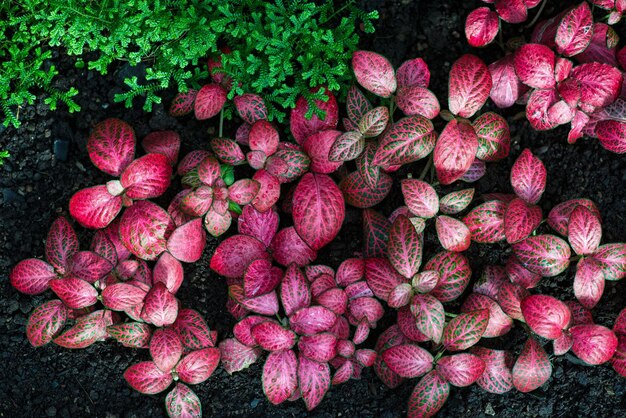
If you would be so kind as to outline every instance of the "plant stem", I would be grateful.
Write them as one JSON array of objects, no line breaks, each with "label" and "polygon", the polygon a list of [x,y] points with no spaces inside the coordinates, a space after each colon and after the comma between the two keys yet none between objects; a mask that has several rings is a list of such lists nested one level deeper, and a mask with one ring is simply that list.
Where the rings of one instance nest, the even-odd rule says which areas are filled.
[{"label": "plant stem", "polygon": [[419,180],[423,180],[428,172],[433,162],[433,157],[432,152],[431,154],[426,165],[420,174],[419,179]]},{"label": "plant stem", "polygon": [[547,4],[547,0],[543,0],[543,1],[537,13],[534,18],[529,24],[525,26],[525,28],[529,28],[533,26],[541,15],[546,4]]},{"label": "plant stem", "polygon": [[218,134],[221,139],[223,132],[223,128],[224,112],[224,108],[223,106],[220,112],[219,133],[218,131]]}]

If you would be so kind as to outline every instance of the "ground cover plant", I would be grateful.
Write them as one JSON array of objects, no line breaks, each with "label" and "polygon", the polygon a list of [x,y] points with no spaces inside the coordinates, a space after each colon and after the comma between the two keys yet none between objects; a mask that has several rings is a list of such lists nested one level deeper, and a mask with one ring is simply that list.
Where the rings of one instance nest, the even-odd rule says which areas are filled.
[{"label": "ground cover plant", "polygon": [[[193,151],[178,161],[179,140],[174,132],[156,132],[143,139],[144,156],[136,159],[133,128],[118,119],[107,119],[94,127],[87,146],[93,164],[116,179],[77,192],[70,202],[70,213],[80,225],[96,230],[90,251],[80,251],[70,223],[62,217],[54,223],[46,244],[46,262],[32,258],[17,265],[10,276],[13,286],[30,295],[51,289],[58,298],[35,310],[26,331],[33,346],[51,342],[77,348],[110,337],[125,345],[148,348],[150,360],[131,366],[123,375],[132,387],[146,394],[160,393],[177,383],[164,400],[170,416],[199,416],[200,399],[188,387],[206,380],[219,364],[231,374],[257,361],[264,361],[261,383],[270,403],[301,399],[309,410],[319,404],[330,387],[360,376],[363,368],[372,366],[382,381],[393,388],[406,379],[419,379],[409,401],[408,416],[432,416],[443,406],[453,386],[476,384],[490,392],[533,391],[552,375],[547,340],[556,356],[570,351],[588,365],[608,363],[624,375],[624,312],[617,315],[612,329],[594,323],[590,311],[602,296],[606,280],[621,280],[626,274],[626,244],[602,242],[601,216],[594,202],[582,198],[561,202],[545,216],[538,205],[548,180],[546,167],[530,150],[524,150],[510,170],[511,193],[476,196],[471,184],[484,175],[488,164],[508,156],[511,138],[506,120],[493,112],[480,113],[493,90],[495,76],[478,56],[466,54],[451,65],[447,111],[429,89],[430,71],[422,59],[409,60],[396,69],[380,54],[358,50],[351,59],[357,83],[347,93],[345,116],[339,129],[340,107],[331,92],[318,104],[326,114],[306,119],[310,105],[302,98],[290,116],[289,135],[267,120],[266,101],[254,94],[239,96],[233,103],[243,123],[234,138],[223,138],[221,130],[210,142],[211,151]],[[223,277],[229,289],[228,309],[238,321],[232,336],[218,341],[197,313],[180,308],[175,295],[183,279],[181,262],[196,262],[204,249],[205,231],[217,236],[235,230],[213,253],[210,267]],[[337,237],[345,218],[346,204],[362,210],[363,248],[334,267],[316,263],[318,254]],[[182,106],[203,120],[218,116],[226,102],[219,79],[215,78]],[[465,252],[473,242],[504,247],[511,255],[504,266],[487,266],[475,282]],[[562,301],[532,290],[575,265],[572,300]],[[494,347],[513,327],[527,334],[526,344],[512,351]],[[150,201],[166,190],[175,171],[183,188],[163,209]],[[397,323],[382,332],[373,348],[366,339],[387,311],[395,311]],[[399,184],[404,205],[388,201],[394,184]],[[417,174],[394,180],[405,166]]]}]

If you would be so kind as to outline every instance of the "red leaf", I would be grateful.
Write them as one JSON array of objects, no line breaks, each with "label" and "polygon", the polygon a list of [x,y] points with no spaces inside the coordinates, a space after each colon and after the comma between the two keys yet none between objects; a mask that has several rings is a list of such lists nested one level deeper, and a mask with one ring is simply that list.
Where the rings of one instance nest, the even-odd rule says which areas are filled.
[{"label": "red leaf", "polygon": [[[371,138],[376,137],[384,131],[389,121],[389,109],[384,106],[379,106],[365,113],[358,122],[358,127],[361,134],[366,138]],[[401,107],[398,102],[398,107]],[[399,100],[397,96],[396,101]]]},{"label": "red leaf", "polygon": [[445,403],[449,395],[450,386],[437,370],[433,370],[422,378],[415,387],[409,399],[407,417],[412,418],[429,418],[435,415]]},{"label": "red leaf", "polygon": [[545,45],[537,44],[524,44],[516,51],[514,59],[515,71],[521,82],[533,88],[544,89],[555,87],[555,79],[554,75],[555,65],[555,55],[553,51]]},{"label": "red leaf", "polygon": [[410,378],[419,377],[427,373],[433,369],[433,364],[434,360],[432,355],[426,350],[414,344],[401,344],[390,348],[382,352],[382,359],[392,371],[402,377]]},{"label": "red leaf", "polygon": [[509,127],[505,119],[501,116],[492,112],[487,112],[477,118],[472,125],[476,133],[478,141],[478,147],[476,157],[486,162],[498,161],[508,156],[510,148],[510,136]]},{"label": "red leaf", "polygon": [[478,206],[473,209],[463,218],[463,222],[470,230],[472,240],[479,243],[493,243],[501,241],[505,239],[504,219],[507,203],[499,200],[491,200]]},{"label": "red leaf", "polygon": [[299,353],[311,360],[323,363],[330,361],[337,355],[337,345],[338,339],[333,333],[321,333],[315,335],[299,337],[298,346]]},{"label": "red leaf", "polygon": [[378,96],[386,98],[391,96],[395,91],[397,86],[394,71],[392,66],[386,58],[376,53],[367,51],[355,51],[352,57],[352,67],[359,84],[369,91]]},{"label": "red leaf", "polygon": [[573,340],[572,350],[580,359],[589,364],[594,365],[603,364],[611,359],[617,348],[618,344],[618,340],[615,334],[607,328],[596,324],[587,324],[583,325],[576,325],[570,329]]},{"label": "red leaf", "polygon": [[266,170],[271,174],[277,177],[280,182],[283,183],[290,182],[302,176],[309,168],[311,161],[304,151],[297,149],[286,148],[284,149],[279,149],[275,154],[268,158],[266,165]]},{"label": "red leaf", "polygon": [[339,266],[337,270],[335,278],[337,285],[343,287],[356,282],[362,279],[365,273],[365,263],[363,259],[354,258],[350,258],[344,260]]},{"label": "red leaf", "polygon": [[422,58],[416,58],[405,62],[397,69],[396,76],[398,87],[407,87],[418,86],[426,88],[428,87],[430,80],[430,72],[426,63]]},{"label": "red leaf", "polygon": [[605,280],[619,280],[626,277],[626,244],[620,243],[615,243],[613,244],[607,244],[600,246],[593,256],[593,258],[601,267],[604,273]]},{"label": "red leaf", "polygon": [[107,327],[107,334],[119,342],[125,347],[136,348],[148,348],[150,340],[152,336],[152,330],[151,326],[145,323],[135,322],[125,322],[127,323],[118,324]]},{"label": "red leaf", "polygon": [[69,207],[71,216],[79,222],[83,227],[94,229],[100,229],[105,227],[110,224],[122,208],[122,196],[114,196],[109,193],[105,185],[99,185],[80,190],[74,194],[70,200]]},{"label": "red leaf", "polygon": [[507,333],[513,326],[513,321],[501,308],[496,301],[489,297],[479,293],[471,293],[467,298],[461,307],[461,312],[468,312],[475,311],[479,309],[489,309],[489,322],[482,336],[485,338],[492,338],[501,336]]},{"label": "red leaf", "polygon": [[546,183],[546,170],[542,162],[528,149],[525,149],[515,162],[511,170],[511,184],[516,194],[525,201],[531,204],[536,204],[540,199],[545,189]]},{"label": "red leaf", "polygon": [[448,122],[441,134],[434,149],[434,164],[438,178],[442,184],[447,185],[461,178],[470,168],[474,160],[478,147],[478,139],[473,127],[466,123],[455,120]]},{"label": "red leaf", "polygon": [[127,283],[115,283],[117,284],[108,285],[102,292],[102,302],[107,308],[118,311],[123,311],[129,309],[142,303],[146,297],[147,291],[137,286]]},{"label": "red leaf", "polygon": [[449,356],[444,356],[438,361],[436,369],[444,379],[453,385],[459,387],[469,386],[482,376],[486,368],[485,363],[479,356],[468,353],[462,353]]},{"label": "red leaf", "polygon": [[221,242],[215,251],[211,259],[210,267],[220,275],[231,278],[240,278],[244,276],[245,270],[252,261],[263,258],[268,260],[270,256],[265,249],[265,245],[253,237],[246,235],[234,235]]},{"label": "red leaf", "polygon": [[504,220],[505,235],[509,244],[513,244],[526,238],[541,224],[542,218],[542,212],[540,207],[536,205],[530,205],[520,198],[515,198],[508,206],[505,213],[505,222]]},{"label": "red leaf", "polygon": [[370,209],[363,210],[363,228],[364,256],[367,257],[385,257],[387,252],[388,232],[391,225],[387,219],[379,213]]},{"label": "red leaf", "polygon": [[198,218],[190,221],[180,226],[173,231],[167,242],[167,250],[177,259],[184,262],[191,263],[198,261],[203,253],[206,241],[206,234],[202,226],[202,220]]},{"label": "red leaf", "polygon": [[192,350],[196,350],[215,346],[216,338],[215,332],[210,331],[207,324],[199,313],[191,309],[183,309],[179,311],[174,327],[178,333],[184,346]]},{"label": "red leaf", "polygon": [[416,115],[420,115],[430,119],[436,118],[440,111],[440,105],[437,98],[433,92],[425,88],[418,86],[413,86],[411,87],[399,87],[395,100],[397,105],[406,116]]},{"label": "red leaf", "polygon": [[152,288],[145,297],[145,304],[143,309],[142,316],[146,321],[158,327],[166,326],[173,324],[176,319],[178,312],[178,303],[175,297],[167,289],[163,283],[158,282]]},{"label": "red leaf", "polygon": [[243,208],[242,214],[238,217],[238,230],[240,234],[248,235],[258,239],[260,241],[268,248],[278,229],[279,218],[278,213],[274,210],[269,210],[265,212],[260,212],[250,205],[248,205]]},{"label": "red leaf", "polygon": [[340,182],[339,187],[343,193],[346,203],[359,208],[368,208],[378,204],[389,194],[393,182],[391,177],[383,172],[379,173],[379,177],[375,188],[371,188],[363,178],[359,172],[357,171],[351,173]]},{"label": "red leaf", "polygon": [[224,163],[231,165],[238,165],[245,162],[245,156],[239,145],[234,140],[226,138],[214,138],[210,141],[210,145],[217,158]]},{"label": "red leaf", "polygon": [[626,336],[619,334],[621,335],[617,335],[618,339],[618,345],[615,352],[613,357],[611,360],[611,364],[615,371],[622,376],[626,376]]},{"label": "red leaf", "polygon": [[459,314],[446,325],[443,332],[442,343],[447,350],[452,351],[462,351],[476,344],[484,334],[489,322],[489,309],[481,309],[475,311]]},{"label": "red leaf", "polygon": [[333,145],[342,133],[336,130],[323,130],[309,136],[303,143],[303,149],[310,158],[311,159],[310,170],[316,173],[326,174],[334,172],[341,166],[342,162],[340,161],[336,162],[329,160],[329,153]]},{"label": "red leaf", "polygon": [[492,88],[490,92],[490,97],[497,107],[502,108],[510,107],[514,104],[527,88],[519,79],[515,71],[514,58],[514,54],[510,54],[488,66],[492,79]]},{"label": "red leaf", "polygon": [[194,103],[197,94],[197,90],[190,89],[185,93],[178,92],[172,101],[170,106],[169,113],[170,116],[177,117],[185,116],[193,111]]},{"label": "red leaf", "polygon": [[599,246],[602,234],[601,225],[600,221],[590,210],[580,204],[571,213],[568,224],[568,239],[575,252],[579,255],[589,255],[596,251]]},{"label": "red leaf", "polygon": [[162,371],[167,372],[171,371],[178,363],[183,353],[183,345],[177,333],[170,328],[156,329],[150,341],[150,354],[154,362]]},{"label": "red leaf", "polygon": [[226,372],[230,374],[237,371],[240,371],[248,367],[256,361],[263,351],[259,348],[249,347],[242,344],[234,338],[230,338],[221,341],[219,345],[221,356],[221,363]]},{"label": "red leaf", "polygon": [[277,178],[262,169],[257,171],[252,178],[260,184],[260,188],[256,195],[252,201],[252,205],[260,212],[268,211],[278,200],[280,196],[280,184]]},{"label": "red leaf", "polygon": [[499,29],[499,18],[497,13],[492,11],[487,7],[479,7],[481,8],[474,9],[467,17],[465,25],[465,34],[469,44],[474,47],[482,47],[492,42],[497,34]]},{"label": "red leaf", "polygon": [[282,271],[276,267],[272,267],[271,261],[264,259],[258,259],[250,263],[246,269],[244,277],[244,292],[246,297],[250,298],[262,295],[274,290],[281,280],[282,276]]},{"label": "red leaf", "polygon": [[317,334],[329,330],[334,324],[338,317],[330,310],[321,306],[314,306],[312,307],[306,307],[298,310],[290,316],[290,326],[293,331],[301,335],[308,335]]},{"label": "red leaf", "polygon": [[322,400],[330,387],[330,368],[328,363],[320,363],[309,359],[300,354],[298,360],[298,375],[299,389],[308,411],[314,409]]},{"label": "red leaf", "polygon": [[95,233],[92,239],[90,247],[92,251],[109,262],[112,266],[116,266],[118,263],[118,259],[117,250],[115,245],[108,237],[106,232],[100,230]]},{"label": "red leaf", "polygon": [[113,267],[109,261],[95,253],[91,251],[81,251],[74,254],[71,261],[71,269],[69,273],[74,277],[84,280],[90,283],[94,283],[110,273]]},{"label": "red leaf", "polygon": [[295,264],[291,264],[287,269],[283,278],[280,289],[281,301],[287,316],[291,316],[292,313],[302,308],[310,306],[311,298],[310,290],[303,273],[301,271]]},{"label": "red leaf", "polygon": [[292,226],[281,230],[277,233],[272,242],[270,247],[274,260],[283,266],[287,266],[293,263],[301,267],[307,265],[316,259],[317,255],[316,251],[311,249],[307,244],[300,236]]},{"label": "red leaf", "polygon": [[153,269],[153,283],[161,282],[164,283],[169,291],[174,294],[179,290],[184,278],[184,271],[181,263],[168,252],[164,252],[159,258]]},{"label": "red leaf", "polygon": [[619,154],[626,153],[626,123],[613,120],[602,120],[596,126],[595,133],[598,137],[602,146],[609,151]]},{"label": "red leaf", "polygon": [[594,216],[598,219],[600,219],[600,214],[594,202],[588,199],[572,199],[559,204],[553,207],[548,216],[547,221],[548,225],[560,234],[564,236],[568,236],[568,225],[571,214],[577,206],[581,205],[589,209]]},{"label": "red leaf", "polygon": [[495,7],[497,12],[502,19],[503,20],[509,23],[520,23],[524,22],[527,18],[527,9],[526,0],[495,0]]},{"label": "red leaf", "polygon": [[391,263],[383,258],[367,258],[365,261],[365,275],[367,282],[367,284],[377,298],[387,301],[391,292],[392,292],[395,287],[405,282],[407,280],[395,271]]},{"label": "red leaf", "polygon": [[130,386],[134,389],[145,394],[157,394],[167,389],[173,380],[171,373],[161,371],[153,361],[145,361],[133,365],[126,370],[124,374],[124,377]]},{"label": "red leaf", "polygon": [[439,200],[436,191],[427,183],[423,181],[415,179],[406,179],[401,181],[402,189],[404,200],[409,209],[414,215],[425,218],[430,218],[435,216],[439,210]]},{"label": "red leaf", "polygon": [[247,93],[236,97],[233,100],[233,101],[240,117],[247,123],[251,125],[257,121],[267,119],[268,111],[263,99],[259,95]]},{"label": "red leaf", "polygon": [[220,359],[220,350],[216,348],[204,348],[204,349],[193,351],[185,355],[176,367],[176,373],[183,382],[191,384],[198,384],[203,382],[211,376],[219,363]]},{"label": "red leaf", "polygon": [[171,166],[174,166],[178,160],[178,156],[180,148],[180,137],[175,131],[158,131],[156,132],[152,132],[145,137],[142,142],[142,146],[147,154],[154,153],[165,155]]},{"label": "red leaf", "polygon": [[578,6],[573,8],[565,14],[558,27],[555,39],[558,53],[565,56],[574,56],[585,50],[591,41],[593,33],[593,17],[588,4],[584,2]]},{"label": "red leaf", "polygon": [[48,233],[45,250],[47,261],[61,274],[68,272],[73,255],[79,250],[79,245],[77,235],[65,217],[59,217],[53,223]]},{"label": "red leaf", "polygon": [[491,76],[484,62],[479,58],[470,54],[466,54],[457,60],[452,66],[449,78],[449,93],[448,104],[450,111],[454,114],[464,118],[469,118],[475,114],[485,103],[491,90],[492,84]]},{"label": "red leaf", "polygon": [[529,392],[538,388],[549,379],[552,372],[552,368],[548,356],[542,347],[534,337],[529,337],[525,344],[523,349],[512,370],[513,384],[518,391],[523,392]]},{"label": "red leaf", "polygon": [[480,347],[472,347],[471,352],[481,358],[485,363],[485,370],[482,375],[476,382],[478,386],[490,393],[502,394],[510,391],[513,387],[511,368],[507,363],[512,363],[512,357],[509,352],[501,350],[496,350]]},{"label": "red leaf", "polygon": [[316,250],[328,244],[338,233],[344,220],[345,210],[345,204],[340,190],[330,177],[319,174],[307,173],[302,179],[295,190],[293,210],[294,227],[298,233],[312,249]]},{"label": "red leaf", "polygon": [[342,315],[345,313],[348,301],[348,297],[346,293],[343,289],[337,288],[331,288],[321,293],[315,297],[315,302],[320,305],[332,311],[338,315]]},{"label": "red leaf", "polygon": [[[383,332],[378,339],[375,348],[375,349],[379,354],[389,348],[403,343],[406,339],[396,324]],[[388,387],[393,388],[397,387],[403,380],[401,377],[394,372],[390,370],[382,358],[382,355],[378,355],[376,359],[373,368],[377,375]]]},{"label": "red leaf", "polygon": [[91,345],[100,339],[106,337],[106,328],[107,324],[104,319],[104,310],[99,310],[87,315],[79,317],[74,325],[62,334],[53,340],[58,345],[66,348],[75,349],[85,348]]},{"label": "red leaf", "polygon": [[177,383],[174,389],[168,393],[165,399],[167,413],[170,418],[199,418],[202,416],[201,403],[199,397],[190,389],[185,385],[181,383]]},{"label": "red leaf", "polygon": [[124,245],[137,257],[146,260],[154,260],[166,249],[167,237],[173,229],[173,222],[165,210],[153,203],[148,201],[137,201],[123,213],[120,223],[120,238]]},{"label": "red leaf", "polygon": [[264,365],[262,378],[263,390],[269,401],[275,405],[279,404],[289,399],[298,388],[297,370],[298,366],[298,361],[295,354],[292,350],[287,350],[270,353]]},{"label": "red leaf", "polygon": [[532,236],[520,242],[513,245],[513,249],[514,253],[521,263],[530,271],[545,277],[553,277],[565,271],[569,265],[571,253],[569,245],[562,239],[553,235],[542,235]]},{"label": "red leaf", "polygon": [[440,277],[436,287],[430,293],[442,302],[449,302],[459,297],[463,292],[469,283],[471,275],[471,271],[468,260],[462,255],[454,252],[442,251],[431,258],[424,267],[424,270],[434,270],[438,272]]},{"label": "red leaf", "polygon": [[437,135],[434,130],[432,121],[420,115],[416,115],[400,119],[387,130],[379,141],[379,145],[376,151],[372,164],[379,166],[387,166],[401,164],[407,164],[416,161],[425,157],[431,153],[435,146]]},{"label": "red leaf", "polygon": [[248,138],[250,149],[254,151],[262,151],[266,156],[270,156],[277,151],[279,143],[279,134],[275,127],[269,122],[265,120],[259,120],[254,122],[250,130]]},{"label": "red leaf", "polygon": [[227,99],[227,92],[221,85],[211,83],[203,86],[197,93],[194,104],[194,112],[196,119],[201,120],[208,119],[220,113]]},{"label": "red leaf", "polygon": [[87,150],[92,161],[101,171],[116,177],[120,175],[133,159],[135,151],[135,133],[131,126],[119,119],[113,118],[109,118],[95,125],[87,141]]},{"label": "red leaf", "polygon": [[294,332],[284,328],[275,322],[266,321],[255,326],[250,330],[254,339],[264,350],[272,352],[287,350],[291,349],[294,345],[296,341],[296,336]]},{"label": "red leaf", "polygon": [[[302,145],[305,140],[311,135],[323,130],[332,129],[336,129],[338,122],[338,106],[335,96],[326,88],[324,92],[327,98],[327,101],[319,100],[315,100],[314,103],[316,107],[325,112],[325,116],[321,120],[316,114],[309,118],[305,116],[309,110],[309,105],[307,101],[304,97],[299,97],[296,102],[295,108],[291,111],[290,120],[290,129],[293,136],[298,144]],[[319,90],[312,90],[313,94]]]},{"label": "red leaf", "polygon": [[72,277],[50,280],[49,284],[54,293],[59,297],[68,308],[75,309],[81,309],[93,305],[97,302],[98,292],[91,284],[84,280]]},{"label": "red leaf", "polygon": [[610,65],[594,62],[579,65],[572,70],[571,77],[580,83],[581,95],[581,102],[596,107],[604,107],[614,102],[618,97],[620,93],[623,81],[621,72],[616,68]]},{"label": "red leaf", "polygon": [[558,339],[562,334],[563,330],[569,326],[571,315],[569,308],[562,302],[555,298],[545,295],[532,295],[522,300],[521,305],[521,311],[526,322],[533,332],[542,337],[549,339]]},{"label": "red leaf", "polygon": [[469,247],[471,242],[471,234],[469,228],[462,222],[456,219],[443,215],[439,215],[436,220],[436,228],[439,241],[445,250],[459,252],[466,251]]},{"label": "red leaf", "polygon": [[30,295],[36,295],[42,293],[49,288],[49,282],[57,277],[55,270],[51,265],[42,260],[31,258],[19,262],[12,270],[9,277],[12,286],[22,293]]},{"label": "red leaf", "polygon": [[26,328],[26,335],[30,343],[35,347],[43,346],[51,341],[61,330],[64,326],[66,322],[68,310],[61,300],[51,300],[40,305],[35,308],[30,315],[28,321]]},{"label": "red leaf", "polygon": [[406,216],[399,216],[394,222],[389,230],[388,253],[389,260],[395,269],[406,278],[410,278],[417,273],[421,264],[422,256],[422,248],[420,238],[412,223]]},{"label": "red leaf", "polygon": [[499,289],[496,299],[502,310],[510,317],[524,322],[524,317],[521,310],[521,301],[531,294],[522,286],[516,283],[504,282]]},{"label": "red leaf", "polygon": [[441,341],[445,324],[445,313],[444,308],[440,301],[434,297],[428,294],[416,294],[412,299],[410,308],[411,312],[415,318],[417,329],[429,339],[437,344]]},{"label": "red leaf", "polygon": [[261,315],[272,316],[276,315],[279,309],[278,299],[275,291],[270,292],[263,295],[251,298],[244,297],[243,287],[239,285],[231,285],[229,288],[229,296],[248,310],[257,313]]}]

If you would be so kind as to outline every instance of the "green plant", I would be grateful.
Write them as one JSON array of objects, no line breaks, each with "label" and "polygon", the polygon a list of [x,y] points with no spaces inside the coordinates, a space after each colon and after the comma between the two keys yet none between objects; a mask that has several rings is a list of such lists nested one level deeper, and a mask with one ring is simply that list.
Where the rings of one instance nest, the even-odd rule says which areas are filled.
[{"label": "green plant", "polygon": [[10,158],[10,153],[7,151],[0,151],[0,166],[2,166],[4,162],[4,160]]},{"label": "green plant", "polygon": [[197,80],[207,77],[204,60],[220,53],[220,46],[227,45],[233,52],[222,58],[223,70],[233,81],[229,99],[244,92],[254,92],[263,96],[268,105],[269,119],[284,120],[285,109],[294,107],[296,98],[301,95],[311,102],[322,97],[309,92],[310,88],[323,85],[335,91],[350,78],[347,62],[358,45],[357,22],[362,22],[364,32],[373,32],[372,20],[377,18],[377,12],[364,12],[354,6],[355,1],[339,2],[342,6],[337,8],[332,0],[317,2],[276,0],[272,2],[257,0],[232,1],[168,0],[113,0],[93,1],[71,0],[43,2],[36,0],[18,0],[0,5],[0,58],[3,62],[0,77],[0,99],[5,125],[19,126],[19,108],[26,103],[34,104],[38,88],[44,91],[44,101],[53,109],[62,101],[73,112],[81,109],[72,99],[78,92],[73,86],[65,91],[55,87],[54,78],[58,71],[48,62],[52,57],[51,47],[59,47],[70,55],[83,55],[79,64],[105,75],[116,61],[126,61],[132,66],[146,64],[145,77],[131,76],[124,80],[128,90],[115,96],[115,101],[131,106],[135,98],[143,97],[143,109],[150,112],[154,103],[160,103],[162,90],[172,88],[183,92],[197,87]]}]

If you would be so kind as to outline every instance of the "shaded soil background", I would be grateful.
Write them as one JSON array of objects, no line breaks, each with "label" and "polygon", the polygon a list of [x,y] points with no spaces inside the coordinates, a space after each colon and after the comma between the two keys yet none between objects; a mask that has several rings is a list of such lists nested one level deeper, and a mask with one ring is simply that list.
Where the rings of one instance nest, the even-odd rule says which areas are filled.
[{"label": "shaded soil background", "polygon": [[[126,349],[112,342],[101,343],[84,350],[70,351],[51,344],[34,350],[25,338],[24,328],[31,310],[50,297],[49,293],[35,298],[17,293],[8,283],[8,272],[22,258],[43,257],[44,241],[51,222],[60,214],[66,215],[69,199],[78,189],[105,182],[108,178],[92,166],[84,148],[91,126],[108,117],[119,117],[131,123],[140,139],[152,130],[173,129],[180,133],[184,143],[181,155],[194,148],[208,148],[208,140],[214,131],[214,121],[200,123],[189,118],[174,120],[159,106],[152,114],[111,104],[114,92],[121,87],[126,67],[104,78],[73,67],[72,62],[61,56],[54,62],[61,71],[60,83],[76,85],[81,92],[77,100],[84,110],[78,115],[48,111],[43,105],[22,108],[20,129],[0,129],[0,149],[7,149],[13,155],[0,170],[0,417],[159,417],[164,415],[164,395],[146,396],[131,390],[121,375],[130,364],[148,359],[147,351]],[[512,119],[521,107],[502,112],[509,119],[513,144],[509,159],[488,166],[488,174],[475,185],[479,192],[509,191],[507,171],[523,148],[528,147],[542,159],[548,171],[548,186],[540,204],[545,212],[563,200],[582,196],[595,200],[603,216],[604,242],[626,241],[626,158],[606,152],[596,140],[582,140],[576,145],[567,145],[565,128],[540,134],[532,130],[526,121]],[[476,387],[454,389],[438,417],[626,417],[626,382],[608,366],[586,367],[570,355],[552,358],[554,373],[547,383],[529,395],[513,392],[500,396],[487,393]],[[361,379],[332,388],[319,407],[307,414],[302,401],[274,406],[265,401],[260,382],[261,364],[257,364],[231,377],[220,368],[207,382],[193,388],[202,400],[205,416],[286,417],[308,416],[321,417],[397,417],[406,415],[406,403],[415,382],[407,382],[392,391],[384,386],[369,369]],[[364,39],[362,47],[386,54],[395,66],[418,55],[426,59],[432,72],[431,87],[445,108],[448,72],[453,61],[470,50],[462,34],[465,17],[472,8],[484,5],[476,1],[365,1],[365,7],[381,11],[377,32]],[[217,240],[211,240],[200,263],[185,266],[186,280],[178,295],[186,306],[200,311],[224,339],[234,323],[224,307],[227,296],[225,282],[210,271],[207,264]],[[359,212],[349,211],[342,235],[317,260],[334,266],[359,249]],[[626,303],[626,283],[607,283],[603,299],[594,311],[595,322],[609,326]],[[479,246],[473,243],[470,254],[476,278],[482,265],[502,261],[508,254],[505,246]],[[560,297],[572,298],[572,269],[563,275],[543,281],[538,291]],[[492,343],[519,352],[524,335],[517,329],[506,339]],[[69,141],[70,151],[66,162],[58,159],[53,150],[55,140]],[[474,52],[490,63],[502,52],[496,47]],[[505,38],[518,35],[519,27],[506,27]],[[550,1],[543,14],[553,16],[555,1]],[[378,326],[380,332],[394,320],[391,316]],[[408,170],[418,174],[421,168],[418,163]],[[91,234],[81,232],[81,239],[86,243]],[[624,26],[616,28],[624,36]]]}]

